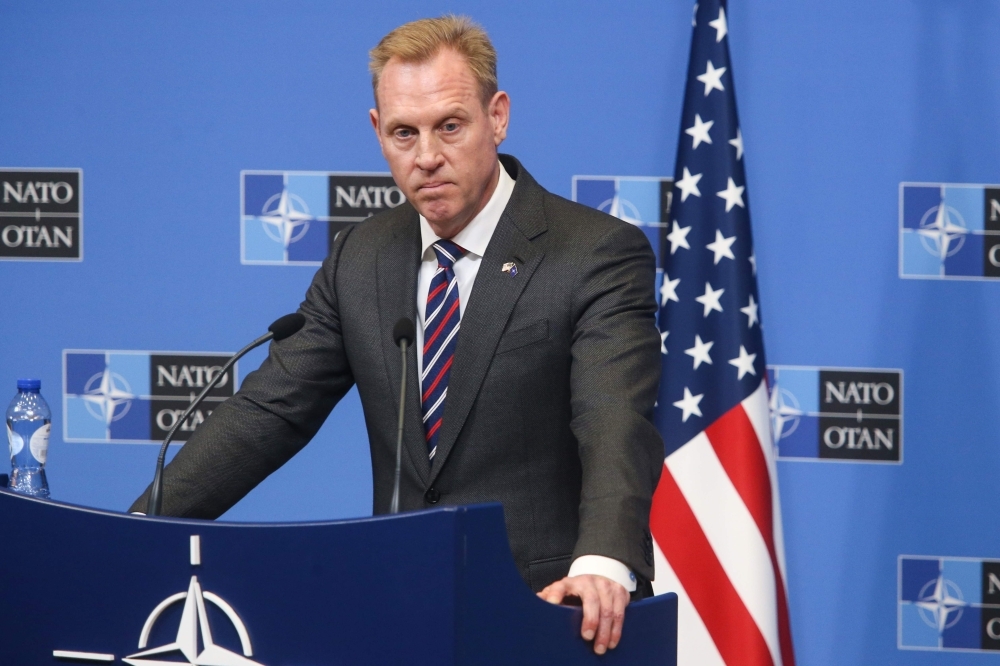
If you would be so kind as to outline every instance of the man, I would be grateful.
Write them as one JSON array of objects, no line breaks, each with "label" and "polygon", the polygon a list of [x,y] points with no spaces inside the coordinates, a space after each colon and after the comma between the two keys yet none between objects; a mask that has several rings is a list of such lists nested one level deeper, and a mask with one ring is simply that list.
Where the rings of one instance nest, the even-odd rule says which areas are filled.
[{"label": "man", "polygon": [[[648,594],[653,573],[652,546],[647,527],[651,498],[662,465],[663,445],[650,420],[659,378],[659,340],[654,321],[654,257],[644,235],[629,224],[545,192],[513,157],[497,155],[508,126],[510,97],[497,89],[495,52],[484,31],[465,18],[448,17],[412,22],[393,31],[370,53],[376,106],[369,114],[382,151],[408,202],[340,233],[299,310],[308,320],[301,332],[271,346],[269,358],[197,432],[165,471],[164,515],[216,518],[306,444],[351,385],[358,385],[369,433],[374,477],[374,513],[387,512],[393,487],[400,358],[391,331],[401,317],[416,321],[417,342],[409,357],[400,509],[492,501],[502,501],[512,550],[522,576],[541,597],[556,604],[574,595],[585,607],[581,634],[599,654],[618,645],[628,593]],[[145,496],[132,509],[144,510]]]}]

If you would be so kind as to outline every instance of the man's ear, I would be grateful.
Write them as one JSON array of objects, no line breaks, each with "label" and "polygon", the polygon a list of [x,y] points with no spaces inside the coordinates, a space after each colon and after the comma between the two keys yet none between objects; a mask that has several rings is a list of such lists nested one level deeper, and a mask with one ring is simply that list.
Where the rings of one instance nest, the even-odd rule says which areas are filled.
[{"label": "man's ear", "polygon": [[494,140],[495,146],[499,146],[506,138],[510,112],[510,99],[507,93],[503,91],[498,91],[490,101],[487,109],[487,113],[493,126]]},{"label": "man's ear", "polygon": [[[379,112],[377,108],[372,108],[369,112],[370,121],[375,132],[378,141],[381,149],[383,148],[382,143],[382,139],[380,131],[379,122]],[[384,148],[383,151],[384,154]]]}]

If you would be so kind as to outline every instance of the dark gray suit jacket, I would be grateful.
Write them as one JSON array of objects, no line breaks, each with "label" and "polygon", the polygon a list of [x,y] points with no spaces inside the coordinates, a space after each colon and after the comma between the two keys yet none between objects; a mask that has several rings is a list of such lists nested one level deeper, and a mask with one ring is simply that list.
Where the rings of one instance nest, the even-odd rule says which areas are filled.
[{"label": "dark gray suit jacket", "polygon": [[[583,554],[605,555],[627,564],[642,581],[653,578],[652,543],[647,529],[651,498],[663,464],[664,444],[650,420],[660,375],[660,340],[655,326],[654,255],[641,230],[612,217],[546,192],[513,157],[500,156],[505,169],[516,179],[514,190],[481,263],[469,302],[464,309],[435,460],[429,464],[422,425],[415,350],[408,353],[401,510],[492,501],[503,503],[511,549],[523,577],[535,591],[566,575],[572,559]],[[340,233],[299,310],[308,320],[300,333],[272,345],[263,366],[248,376],[237,394],[213,413],[165,470],[164,515],[216,519],[311,440],[335,405],[355,383],[358,387],[369,434],[374,480],[374,513],[386,513],[392,496],[401,356],[392,338],[393,325],[401,316],[416,320],[416,287],[421,245],[417,212],[405,203]],[[511,260],[519,267],[515,277],[500,268]],[[131,509],[145,510],[145,493]]]}]

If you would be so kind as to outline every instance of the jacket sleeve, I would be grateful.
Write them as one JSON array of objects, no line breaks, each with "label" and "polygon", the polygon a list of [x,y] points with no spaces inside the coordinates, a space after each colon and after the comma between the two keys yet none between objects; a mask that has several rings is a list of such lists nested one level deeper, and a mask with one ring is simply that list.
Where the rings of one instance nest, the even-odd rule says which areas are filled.
[{"label": "jacket sleeve", "polygon": [[[346,230],[339,235],[329,256],[315,276],[299,311],[307,318],[303,329],[283,341],[271,343],[268,357],[259,369],[247,376],[238,392],[218,407],[198,429],[165,469],[162,514],[169,516],[214,519],[221,515],[307,444],[319,429],[332,409],[353,385],[354,380],[344,348],[336,288],[338,264],[350,231]],[[149,487],[133,504],[129,511],[146,512]]]},{"label": "jacket sleeve", "polygon": [[652,495],[662,469],[664,450],[662,439],[651,420],[660,378],[660,341],[655,322],[655,259],[646,237],[634,226],[622,223],[617,224],[596,243],[591,256],[582,262],[574,293],[575,324],[572,343],[571,388],[572,430],[578,442],[582,473],[579,537],[572,556],[601,555],[623,562],[642,580],[653,580],[652,544],[648,526]]}]

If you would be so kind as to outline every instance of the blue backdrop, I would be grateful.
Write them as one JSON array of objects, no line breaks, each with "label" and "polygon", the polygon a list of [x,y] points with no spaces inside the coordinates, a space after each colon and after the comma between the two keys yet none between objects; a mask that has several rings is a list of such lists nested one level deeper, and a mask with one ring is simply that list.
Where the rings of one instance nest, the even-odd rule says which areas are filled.
[{"label": "blue backdrop", "polygon": [[[410,19],[452,11],[470,14],[487,27],[500,53],[500,83],[513,97],[510,137],[505,144],[548,189],[569,197],[572,175],[672,176],[691,29],[691,2],[570,3],[496,2],[15,3],[0,0],[0,167],[83,169],[84,260],[80,262],[0,262],[0,386],[13,396],[16,377],[38,375],[55,414],[48,472],[55,499],[123,510],[150,480],[156,449],[149,445],[62,442],[62,351],[68,349],[223,352],[236,350],[278,316],[296,308],[315,269],[307,266],[242,265],[240,258],[240,170],[387,171],[366,118],[372,100],[366,53],[388,30]],[[1000,54],[994,46],[1000,6],[990,0],[844,0],[834,3],[757,0],[730,6],[730,42],[744,142],[768,359],[770,364],[903,369],[905,385],[903,464],[779,462],[792,623],[799,664],[970,664],[978,655],[900,651],[897,646],[897,558],[901,555],[1000,557],[996,527],[989,521],[1000,463],[997,440],[1000,286],[989,281],[904,280],[899,277],[899,183],[994,183],[1000,181]],[[370,465],[360,403],[353,392],[335,411],[314,442],[225,516],[237,520],[295,520],[369,515],[371,508]],[[260,364],[261,351],[241,363],[241,375]]]}]

